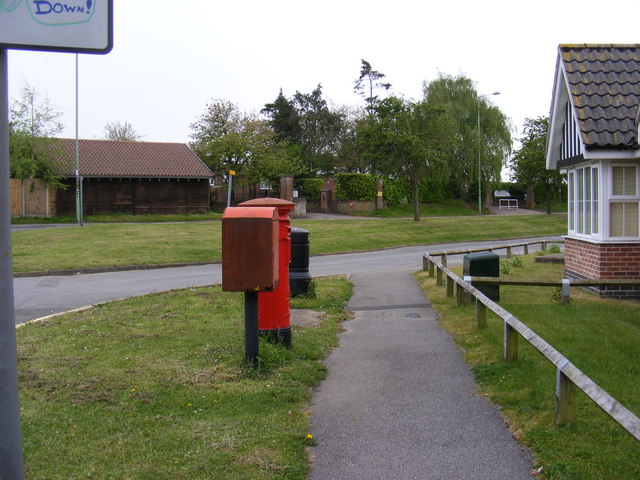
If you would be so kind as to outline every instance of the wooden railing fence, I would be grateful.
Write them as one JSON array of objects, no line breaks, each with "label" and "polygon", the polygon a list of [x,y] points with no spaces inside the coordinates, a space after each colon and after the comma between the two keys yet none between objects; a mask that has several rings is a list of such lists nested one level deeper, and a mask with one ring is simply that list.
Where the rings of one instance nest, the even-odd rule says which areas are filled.
[{"label": "wooden railing fence", "polygon": [[[488,309],[504,322],[504,361],[509,362],[516,361],[518,354],[518,336],[522,337],[556,367],[556,404],[555,419],[558,424],[575,424],[576,416],[576,388],[580,389],[590,399],[638,441],[640,441],[640,419],[599,386],[552,346],[513,315],[491,300],[464,278],[460,278],[446,266],[446,256],[452,254],[468,253],[470,250],[425,253],[423,257],[423,268],[428,271],[430,277],[436,276],[436,284],[441,286],[445,277],[447,296],[453,296],[455,290],[457,305],[466,304],[465,292],[475,298],[476,308],[476,328],[486,328],[486,313]],[[541,243],[546,247],[546,242],[530,242],[525,245]],[[507,248],[517,246],[513,244],[495,248]],[[476,249],[475,251],[485,251],[488,249]],[[444,261],[436,259],[440,256]],[[597,282],[598,286],[603,282]]]}]

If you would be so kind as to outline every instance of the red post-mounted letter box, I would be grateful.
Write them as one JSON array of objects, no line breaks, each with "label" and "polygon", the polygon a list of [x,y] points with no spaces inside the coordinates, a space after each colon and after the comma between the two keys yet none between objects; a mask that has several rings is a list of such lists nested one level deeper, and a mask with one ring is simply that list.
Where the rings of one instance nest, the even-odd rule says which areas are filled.
[{"label": "red post-mounted letter box", "polygon": [[270,291],[277,287],[279,280],[279,231],[278,212],[276,208],[254,207],[230,207],[225,209],[222,220],[222,290],[227,291],[236,291],[249,292]]}]

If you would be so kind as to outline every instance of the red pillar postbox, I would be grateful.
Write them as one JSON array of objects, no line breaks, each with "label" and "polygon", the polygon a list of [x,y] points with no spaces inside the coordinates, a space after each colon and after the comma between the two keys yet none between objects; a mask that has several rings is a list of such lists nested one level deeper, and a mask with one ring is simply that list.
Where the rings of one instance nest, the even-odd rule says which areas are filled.
[{"label": "red pillar postbox", "polygon": [[260,334],[278,341],[287,346],[291,346],[290,303],[290,288],[288,280],[289,276],[289,265],[291,258],[291,249],[290,240],[291,227],[289,214],[295,207],[295,203],[276,198],[259,198],[238,204],[243,207],[276,207],[279,215],[279,284],[272,292],[259,292],[258,297],[258,326]]}]

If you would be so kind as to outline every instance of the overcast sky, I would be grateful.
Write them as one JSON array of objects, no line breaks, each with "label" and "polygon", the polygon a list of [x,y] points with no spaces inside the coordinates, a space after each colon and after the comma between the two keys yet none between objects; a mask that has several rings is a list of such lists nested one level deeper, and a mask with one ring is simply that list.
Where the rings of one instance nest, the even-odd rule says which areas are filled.
[{"label": "overcast sky", "polygon": [[[439,73],[463,74],[475,81],[480,94],[501,92],[491,100],[512,120],[518,137],[525,118],[549,114],[558,43],[638,43],[640,38],[633,34],[640,11],[639,0],[593,1],[538,0],[525,2],[516,0],[455,0],[443,1],[397,0],[391,1],[329,0],[310,2],[303,0],[246,0],[220,1],[198,0],[114,0],[114,49],[107,55],[79,55],[79,137],[87,139],[102,138],[107,121],[129,121],[145,141],[189,142],[191,125],[204,112],[206,104],[217,98],[229,100],[246,112],[257,111],[276,98],[280,89],[290,98],[297,90],[307,94],[322,83],[324,97],[336,105],[362,105],[362,99],[352,91],[363,58],[370,62],[373,68],[386,74],[393,93],[420,100],[423,82],[436,79]],[[75,54],[9,51],[9,99],[16,99],[25,82],[47,95],[58,111],[63,111],[64,137],[75,137]]]}]

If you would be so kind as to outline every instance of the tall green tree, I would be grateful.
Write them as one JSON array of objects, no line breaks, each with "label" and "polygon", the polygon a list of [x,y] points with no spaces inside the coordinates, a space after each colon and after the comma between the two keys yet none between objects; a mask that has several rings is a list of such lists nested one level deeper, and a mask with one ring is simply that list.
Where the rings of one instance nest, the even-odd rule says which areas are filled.
[{"label": "tall green tree", "polygon": [[534,119],[529,118],[525,119],[524,134],[520,140],[521,146],[515,153],[510,161],[510,165],[512,172],[512,179],[524,185],[538,187],[543,191],[546,203],[546,213],[551,215],[551,206],[554,193],[560,189],[564,181],[564,177],[556,170],[546,170],[546,143],[548,134],[549,122],[548,117],[538,117]]},{"label": "tall green tree", "polygon": [[308,169],[314,174],[325,174],[333,172],[335,160],[339,149],[338,138],[342,125],[342,118],[340,114],[331,110],[322,94],[322,87],[320,83],[311,93],[307,94],[297,91],[293,98],[300,120],[301,132],[302,158]]},{"label": "tall green tree", "polygon": [[55,147],[54,137],[62,131],[63,126],[60,120],[62,115],[51,103],[50,99],[32,86],[25,84],[21,90],[19,98],[13,101],[10,109],[9,128],[9,163],[10,175],[15,178],[40,178],[54,185],[64,188],[62,172],[64,166],[59,159],[59,152]]},{"label": "tall green tree", "polygon": [[364,157],[369,163],[373,172],[396,178],[404,178],[410,183],[412,192],[414,217],[415,222],[420,220],[419,205],[419,182],[427,178],[441,178],[447,174],[447,160],[452,148],[452,138],[449,132],[453,124],[453,120],[446,110],[425,101],[415,103],[395,96],[391,96],[375,103],[371,110],[372,114],[359,130],[360,147]]},{"label": "tall green tree", "polygon": [[299,156],[302,164],[307,170],[306,175],[326,174],[334,171],[337,157],[340,147],[339,139],[343,123],[343,117],[341,113],[330,109],[322,93],[322,86],[318,85],[311,93],[302,93],[298,90],[291,99],[287,99],[281,92],[273,103],[267,104],[261,112],[267,116],[269,123],[280,140],[287,142],[287,148],[290,154]]},{"label": "tall green tree", "polygon": [[[485,186],[489,182],[499,181],[502,167],[506,165],[512,149],[512,129],[510,121],[497,106],[491,104],[489,98],[478,93],[472,80],[464,76],[452,76],[441,74],[438,79],[423,84],[424,97],[432,104],[440,106],[450,112],[455,120],[454,134],[456,141],[453,154],[449,160],[452,180],[462,192],[468,192],[472,198],[477,189],[478,182]],[[478,163],[480,159],[480,179],[478,173]]]},{"label": "tall green tree", "polygon": [[376,102],[379,100],[379,95],[373,93],[380,90],[387,91],[391,88],[391,84],[382,80],[386,77],[386,75],[372,68],[371,64],[362,58],[361,65],[360,74],[354,85],[354,91],[360,95],[365,99],[367,111],[371,111]]},{"label": "tall green tree", "polygon": [[279,141],[293,143],[293,144],[300,143],[301,139],[301,126],[300,117],[293,101],[286,98],[281,89],[278,96],[273,103],[268,103],[260,112],[269,118],[269,123],[276,135]]}]

